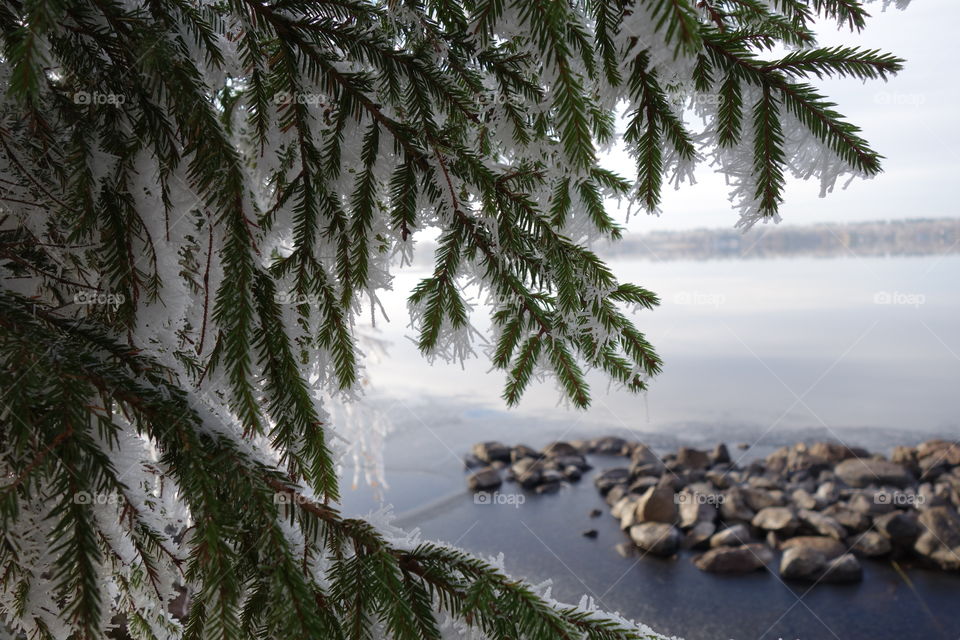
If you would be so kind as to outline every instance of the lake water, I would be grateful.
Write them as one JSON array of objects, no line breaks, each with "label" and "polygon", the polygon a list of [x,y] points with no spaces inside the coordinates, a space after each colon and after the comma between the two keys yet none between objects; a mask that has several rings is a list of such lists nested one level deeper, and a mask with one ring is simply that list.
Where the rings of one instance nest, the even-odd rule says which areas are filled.
[{"label": "lake water", "polygon": [[[600,376],[592,377],[594,405],[582,413],[558,404],[558,392],[549,380],[532,387],[519,407],[507,411],[500,397],[503,374],[491,371],[483,356],[464,364],[424,363],[409,338],[404,299],[422,273],[402,271],[384,304],[392,324],[378,323],[378,338],[385,341],[389,356],[371,364],[369,401],[393,424],[384,451],[387,487],[345,489],[344,511],[361,515],[385,502],[392,505],[401,525],[486,556],[504,552],[508,572],[535,582],[553,579],[555,597],[574,603],[585,593],[593,595],[603,607],[647,623],[663,634],[699,639],[917,638],[955,640],[960,637],[960,576],[911,569],[902,574],[891,563],[866,562],[864,582],[848,586],[783,584],[774,571],[739,577],[721,577],[697,571],[686,553],[673,560],[619,556],[613,547],[627,538],[608,514],[591,521],[587,512],[604,504],[588,477],[552,496],[527,496],[522,506],[477,504],[466,490],[461,459],[473,442],[492,439],[541,446],[553,440],[615,434],[643,441],[663,452],[682,444],[708,447],[720,441],[750,444],[745,460],[799,440],[832,439],[886,453],[895,444],[911,444],[933,437],[960,438],[960,297],[956,292],[960,255],[932,255],[906,258],[819,258],[670,262],[618,258],[610,263],[621,279],[638,283],[660,294],[662,307],[638,314],[637,322],[665,361],[664,370],[644,397],[610,388]],[[598,468],[623,462],[592,457]],[[600,531],[596,540],[580,536],[587,527]],[[483,311],[477,310],[477,327],[484,331]]]}]

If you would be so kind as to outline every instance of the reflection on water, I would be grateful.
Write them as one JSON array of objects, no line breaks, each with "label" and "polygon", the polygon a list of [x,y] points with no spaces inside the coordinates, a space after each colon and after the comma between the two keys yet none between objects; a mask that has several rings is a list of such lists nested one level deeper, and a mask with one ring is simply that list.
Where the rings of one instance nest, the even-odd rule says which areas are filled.
[{"label": "reflection on water", "polygon": [[[502,379],[482,358],[463,364],[427,366],[406,336],[404,299],[421,273],[402,273],[384,304],[394,324],[378,327],[390,345],[390,357],[369,367],[375,389],[369,400],[387,410],[395,426],[385,451],[388,487],[382,497],[395,508],[404,526],[419,526],[428,538],[441,539],[482,554],[506,553],[508,571],[535,581],[553,578],[555,596],[575,603],[583,593],[593,594],[605,607],[646,622],[658,630],[688,638],[959,638],[960,618],[953,611],[960,592],[960,577],[910,570],[910,585],[887,564],[867,563],[864,583],[850,586],[821,585],[807,595],[803,586],[785,586],[771,572],[733,578],[701,573],[684,556],[677,560],[622,558],[612,548],[626,539],[609,514],[592,521],[586,514],[602,502],[589,479],[554,496],[530,497],[521,507],[477,505],[465,491],[460,458],[476,440],[496,439],[539,446],[551,440],[618,433],[666,450],[679,444],[750,443],[746,456],[762,456],[778,446],[800,440],[833,439],[887,453],[894,444],[912,444],[934,436],[960,438],[960,334],[960,297],[956,293],[960,256],[946,254],[917,257],[842,259],[803,258],[747,261],[661,262],[613,258],[610,263],[620,277],[656,291],[664,302],[659,309],[636,318],[667,364],[644,398],[609,388],[601,376],[593,376],[594,406],[580,413],[557,404],[558,393],[549,381],[533,387],[518,409],[506,411],[500,398]],[[378,505],[371,489],[347,492],[344,508],[362,514]],[[596,541],[580,536],[586,527],[600,530]],[[474,320],[482,332],[487,325],[480,311]]]}]

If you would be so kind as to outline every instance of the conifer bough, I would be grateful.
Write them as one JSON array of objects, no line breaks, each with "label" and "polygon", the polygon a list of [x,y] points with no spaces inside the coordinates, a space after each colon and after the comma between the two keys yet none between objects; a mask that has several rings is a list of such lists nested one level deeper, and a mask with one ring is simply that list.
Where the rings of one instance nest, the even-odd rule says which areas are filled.
[{"label": "conifer bough", "polygon": [[[589,600],[570,608],[505,575],[500,568],[451,548],[420,542],[385,524],[339,515],[337,463],[355,439],[330,417],[330,401],[355,398],[363,366],[354,321],[391,282],[390,265],[410,256],[419,232],[439,229],[434,267],[408,299],[423,354],[462,357],[470,352],[470,311],[463,287],[479,287],[493,313],[492,363],[505,372],[504,399],[515,405],[533,378],[550,373],[577,408],[591,401],[584,372],[597,368],[631,391],[642,391],[662,363],[628,314],[659,303],[651,291],[619,280],[588,247],[595,241],[620,238],[621,228],[606,209],[611,198],[626,198],[656,212],[665,181],[681,183],[701,161],[728,175],[744,226],[777,217],[787,174],[818,177],[827,191],[843,173],[867,176],[880,172],[880,157],[809,81],[827,77],[887,79],[903,61],[872,49],[817,46],[813,26],[821,18],[859,32],[868,14],[857,0],[472,0],[467,2],[323,0],[10,0],[0,5],[2,52],[0,115],[0,484],[0,610],[5,627],[30,639],[100,638],[121,623],[134,638],[444,638],[564,638],[619,639],[652,636],[651,630],[598,610]],[[636,171],[624,176],[600,165],[598,148],[623,143],[636,161]],[[186,593],[186,615],[172,616],[167,606]]]}]

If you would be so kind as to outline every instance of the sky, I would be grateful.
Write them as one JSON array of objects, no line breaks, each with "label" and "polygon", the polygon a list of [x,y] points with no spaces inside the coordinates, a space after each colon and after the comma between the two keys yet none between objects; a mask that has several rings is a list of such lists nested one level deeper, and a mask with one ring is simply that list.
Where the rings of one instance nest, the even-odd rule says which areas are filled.
[{"label": "sky", "polygon": [[[838,105],[837,110],[863,129],[863,136],[885,157],[883,174],[871,180],[856,180],[844,191],[839,180],[835,191],[820,199],[817,180],[801,181],[789,178],[782,212],[783,224],[797,225],[827,222],[847,222],[925,217],[960,217],[956,194],[960,175],[960,39],[956,33],[960,20],[960,0],[914,0],[905,11],[888,8],[884,13],[879,2],[867,6],[872,15],[862,33],[838,32],[834,24],[821,24],[818,33],[821,46],[845,45],[887,50],[907,60],[905,70],[890,80],[863,83],[854,79],[813,81]],[[698,168],[696,185],[684,184],[678,192],[667,186],[659,218],[642,212],[632,215],[626,227],[633,232],[711,227],[733,227],[739,215],[729,200],[723,177],[705,165]],[[624,154],[612,154],[601,162],[627,176],[633,172],[631,160]]]}]

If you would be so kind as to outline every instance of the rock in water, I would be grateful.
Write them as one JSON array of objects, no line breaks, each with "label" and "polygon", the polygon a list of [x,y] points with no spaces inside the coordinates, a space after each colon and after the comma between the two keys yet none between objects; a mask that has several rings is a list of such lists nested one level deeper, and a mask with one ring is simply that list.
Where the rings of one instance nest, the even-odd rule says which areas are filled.
[{"label": "rock in water", "polygon": [[711,549],[722,546],[740,546],[752,542],[752,537],[748,528],[742,524],[737,524],[720,531],[711,537],[710,542]]},{"label": "rock in water", "polygon": [[795,490],[791,493],[790,498],[793,503],[798,509],[813,510],[818,507],[818,501],[809,492],[801,488]]},{"label": "rock in water", "polygon": [[939,506],[923,510],[920,514],[919,519],[921,533],[914,545],[914,550],[919,554],[929,559],[942,568],[948,570],[960,570],[960,518],[951,507]]},{"label": "rock in water", "polygon": [[611,489],[616,485],[625,484],[629,481],[630,474],[629,470],[625,468],[619,467],[605,470],[596,477],[594,481],[596,486],[601,493],[605,495]]},{"label": "rock in water", "polygon": [[736,547],[721,547],[713,549],[694,558],[693,563],[701,570],[714,573],[739,574],[751,572],[762,568],[772,560],[772,554],[766,546],[761,544],[749,544]]},{"label": "rock in water", "polygon": [[888,538],[894,545],[912,546],[920,533],[920,527],[916,518],[901,512],[898,511],[875,518],[874,523],[875,529],[880,533]]},{"label": "rock in water", "polygon": [[597,454],[608,455],[624,455],[628,449],[628,443],[622,438],[611,436],[607,436],[594,439],[590,442],[592,452]]},{"label": "rock in water", "polygon": [[847,535],[846,530],[838,521],[833,518],[818,512],[809,510],[802,510],[798,512],[799,518],[805,527],[811,529],[816,533],[823,536],[831,537],[837,540],[843,540]]},{"label": "rock in water", "polygon": [[716,530],[716,525],[712,522],[701,521],[695,524],[687,533],[682,544],[683,548],[690,549],[709,548],[710,539]]},{"label": "rock in water", "polygon": [[676,495],[676,501],[680,504],[678,508],[681,528],[691,528],[699,522],[713,522],[717,514],[716,508],[706,500],[706,496],[685,489],[680,493]]},{"label": "rock in water", "polygon": [[853,542],[851,548],[852,551],[866,557],[879,557],[884,556],[890,553],[892,549],[890,541],[883,535],[875,531],[868,531],[852,538]]},{"label": "rock in water", "polygon": [[915,482],[914,477],[901,465],[885,460],[869,458],[865,459],[857,458],[851,458],[837,464],[834,470],[837,476],[850,486],[861,488],[866,487],[872,484],[877,486],[890,485],[903,488]]},{"label": "rock in water", "polygon": [[791,579],[815,581],[821,577],[827,565],[827,561],[823,554],[810,547],[802,546],[795,546],[786,550],[782,556],[779,573],[784,579]]},{"label": "rock in water", "polygon": [[724,443],[720,443],[715,448],[711,454],[710,459],[711,457],[712,464],[725,464],[731,462],[729,451],[727,447]]},{"label": "rock in water", "polygon": [[650,487],[640,498],[635,506],[636,518],[638,522],[660,522],[672,524],[678,520],[677,506],[674,500],[674,492],[668,486]]},{"label": "rock in water", "polygon": [[580,451],[574,446],[566,442],[554,442],[543,449],[542,454],[546,457],[576,456],[580,456]]},{"label": "rock in water", "polygon": [[799,522],[791,509],[787,507],[767,507],[758,511],[752,521],[752,526],[768,531],[772,531],[788,535],[797,529]]},{"label": "rock in water", "polygon": [[704,470],[710,466],[710,458],[707,452],[687,447],[680,447],[676,455],[676,464],[683,468]]},{"label": "rock in water", "polygon": [[862,568],[859,562],[853,554],[844,554],[828,562],[822,574],[818,579],[824,582],[835,583],[841,583],[858,582],[862,580]]},{"label": "rock in water", "polygon": [[537,458],[541,456],[536,450],[528,446],[520,444],[511,449],[511,461],[516,462],[525,458]]},{"label": "rock in water", "polygon": [[478,458],[488,463],[496,461],[511,462],[511,449],[502,443],[497,441],[490,441],[474,444],[472,450],[473,454]]},{"label": "rock in water", "polygon": [[828,560],[838,557],[846,552],[845,546],[834,538],[815,536],[799,536],[801,537],[792,538],[784,542],[780,547],[785,551],[794,548],[802,547],[818,553]]},{"label": "rock in water", "polygon": [[545,470],[542,460],[530,457],[524,457],[511,466],[511,470],[514,476],[521,486],[527,489],[532,489],[541,483],[543,474]]},{"label": "rock in water", "polygon": [[724,492],[720,508],[721,516],[724,521],[729,522],[751,522],[756,512],[748,506],[744,492],[740,487],[734,486]]},{"label": "rock in water", "polygon": [[496,489],[500,487],[502,483],[500,476],[497,470],[487,467],[476,472],[468,476],[467,480],[469,488],[474,491],[488,491]]},{"label": "rock in water", "polygon": [[638,547],[654,555],[665,556],[673,555],[679,550],[683,537],[680,531],[670,524],[655,522],[646,522],[630,527],[630,537]]}]

